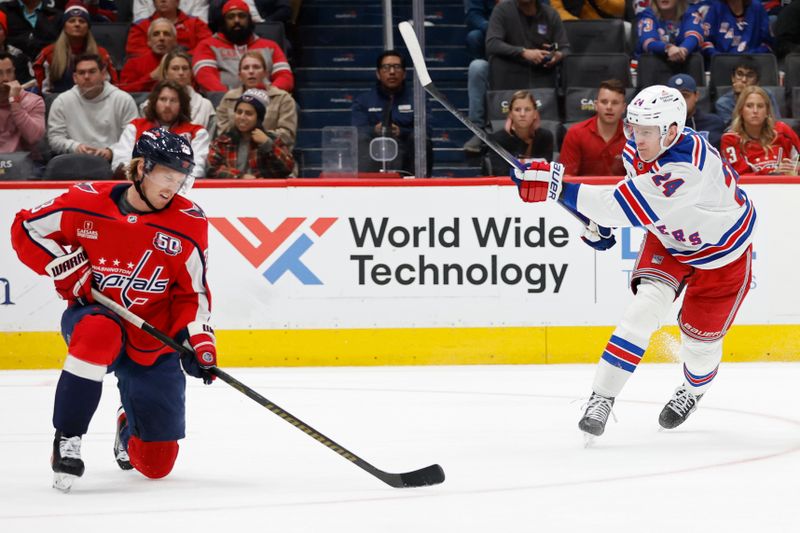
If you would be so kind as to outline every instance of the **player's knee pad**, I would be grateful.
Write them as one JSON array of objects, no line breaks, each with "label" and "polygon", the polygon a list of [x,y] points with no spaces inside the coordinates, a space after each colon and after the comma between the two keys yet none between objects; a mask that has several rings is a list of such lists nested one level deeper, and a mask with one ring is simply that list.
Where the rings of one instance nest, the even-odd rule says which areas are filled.
[{"label": "player's knee pad", "polygon": [[122,347],[122,331],[120,325],[110,318],[103,315],[88,315],[78,322],[72,332],[69,344],[69,354],[83,361],[97,365],[110,365],[119,353]]},{"label": "player's knee pad", "polygon": [[663,325],[675,299],[675,292],[671,287],[664,283],[647,279],[643,279],[638,286],[637,292],[633,300],[626,309],[619,326],[634,342],[647,344],[649,337]]},{"label": "player's knee pad", "polygon": [[169,441],[147,442],[141,440],[135,436],[131,436],[128,442],[128,446],[127,450],[129,455],[130,461],[134,468],[149,478],[156,479],[165,477],[171,472],[178,454],[179,446],[177,441]]}]

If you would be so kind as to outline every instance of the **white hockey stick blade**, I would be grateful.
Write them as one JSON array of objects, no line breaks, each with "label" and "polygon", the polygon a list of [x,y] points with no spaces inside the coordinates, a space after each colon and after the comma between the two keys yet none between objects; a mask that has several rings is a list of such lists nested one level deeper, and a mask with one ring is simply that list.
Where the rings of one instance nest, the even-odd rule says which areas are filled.
[{"label": "white hockey stick blade", "polygon": [[417,78],[423,87],[427,87],[432,81],[428,72],[422,51],[412,25],[408,21],[404,21],[399,24],[398,28],[405,43],[412,60]]}]

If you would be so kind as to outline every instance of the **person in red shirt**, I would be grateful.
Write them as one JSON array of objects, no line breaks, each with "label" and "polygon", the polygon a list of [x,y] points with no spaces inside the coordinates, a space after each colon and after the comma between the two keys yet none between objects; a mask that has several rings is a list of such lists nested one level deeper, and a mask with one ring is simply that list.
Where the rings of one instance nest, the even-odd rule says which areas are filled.
[{"label": "person in red shirt", "polygon": [[221,30],[199,43],[193,54],[193,71],[199,88],[207,92],[224,92],[242,85],[239,76],[239,61],[247,51],[256,50],[263,55],[271,85],[290,93],[294,87],[294,76],[285,54],[277,42],[259,37],[254,32],[254,25],[248,5],[242,0],[227,0],[222,9],[224,22]]},{"label": "person in red shirt", "polygon": [[[177,193],[193,166],[192,148],[184,138],[162,129],[147,131],[137,143],[134,158],[125,170],[129,183],[82,183],[37,207],[18,212],[11,228],[12,244],[20,260],[34,272],[52,277],[57,294],[68,303],[61,320],[62,334],[69,348],[56,388],[52,421],[55,431],[51,464],[54,475],[54,488],[67,492],[85,470],[80,447],[100,400],[105,374],[115,372],[123,408],[118,411],[114,454],[119,467],[126,471],[133,468],[150,478],[162,478],[170,473],[178,454],[178,440],[185,438],[185,372],[210,384],[214,378],[208,370],[216,365],[215,335],[210,325],[211,297],[207,282],[208,222],[201,208]],[[93,300],[93,289],[131,310],[151,324],[190,346],[194,353],[181,355]]]},{"label": "person in red shirt", "polygon": [[786,123],[776,121],[769,96],[764,89],[758,86],[748,86],[742,90],[733,113],[733,120],[729,131],[722,135],[721,148],[723,157],[739,174],[750,174],[767,175],[771,174],[788,175],[798,175],[798,155],[800,151],[800,138]]},{"label": "person in red shirt", "polygon": [[150,49],[148,45],[148,29],[153,22],[160,18],[165,18],[171,21],[176,28],[177,40],[178,45],[183,47],[191,54],[199,42],[213,35],[207,24],[197,17],[190,16],[178,9],[179,0],[153,0],[156,11],[148,18],[138,21],[130,27],[127,39],[126,53],[129,58],[147,54]]},{"label": "person in red shirt", "polygon": [[164,55],[177,47],[176,30],[172,22],[163,17],[152,22],[148,29],[148,53],[127,60],[122,70],[119,87],[128,92],[141,92],[150,91],[155,85],[158,80],[159,66]]},{"label": "person in red shirt", "polygon": [[621,153],[626,142],[623,130],[622,118],[626,109],[624,84],[617,80],[601,81],[595,101],[596,116],[576,124],[569,128],[563,142],[560,154],[560,161],[565,167],[565,174],[576,176],[625,176]]}]

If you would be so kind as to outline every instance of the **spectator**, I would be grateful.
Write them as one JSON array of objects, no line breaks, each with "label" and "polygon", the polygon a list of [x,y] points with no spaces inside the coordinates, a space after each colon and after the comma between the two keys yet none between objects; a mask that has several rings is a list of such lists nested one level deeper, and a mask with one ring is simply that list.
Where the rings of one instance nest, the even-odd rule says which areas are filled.
[{"label": "spectator", "polygon": [[[492,10],[496,4],[496,0],[466,0],[466,21],[468,32],[466,40],[467,50],[472,59],[468,68],[468,116],[472,122],[485,129],[487,123],[485,99],[489,84],[489,64],[486,58],[485,46],[486,34]],[[463,146],[464,151],[470,153],[481,153],[482,143],[478,137],[474,135]]]},{"label": "spectator", "polygon": [[173,23],[176,32],[177,44],[191,53],[200,42],[213,34],[203,20],[186,14],[178,8],[179,0],[152,0],[156,11],[150,16],[133,24],[129,30],[126,47],[126,53],[129,58],[148,54],[151,48],[149,41],[149,27],[157,19],[164,18]]},{"label": "spectator", "polygon": [[[209,0],[180,0],[181,11],[190,16],[195,17],[207,23],[208,22]],[[156,10],[154,4],[153,0],[133,0],[133,21],[139,21],[149,17],[154,14]]]},{"label": "spectator", "polygon": [[46,46],[36,59],[33,65],[34,72],[40,92],[44,94],[51,93],[61,93],[68,90],[74,85],[73,72],[75,58],[83,54],[98,55],[107,66],[106,71],[112,84],[117,84],[118,78],[117,73],[105,48],[98,46],[90,30],[90,16],[87,9],[80,0],[70,0],[63,15],[63,29],[55,43]]},{"label": "spectator", "polygon": [[569,128],[562,144],[560,155],[561,162],[565,167],[565,174],[576,176],[625,176],[625,171],[621,155],[626,142],[623,127],[622,118],[626,109],[624,84],[617,79],[601,81],[595,102],[596,115]]},{"label": "spectator", "polygon": [[[731,91],[721,96],[716,100],[715,105],[716,114],[723,120],[726,125],[730,124],[733,115],[733,111],[739,95],[746,86],[758,85],[760,77],[757,63],[749,56],[744,56],[735,63],[731,71]],[[771,92],[767,91],[769,95],[773,112],[776,118],[781,117],[777,102],[774,96]]]},{"label": "spectator", "polygon": [[468,32],[466,39],[467,50],[471,58],[476,59],[486,59],[485,47],[486,35],[491,13],[496,3],[495,0],[465,0],[466,15],[465,20]]},{"label": "spectator", "polygon": [[203,126],[191,122],[189,96],[182,86],[171,80],[159,81],[149,95],[144,117],[133,119],[124,129],[117,142],[106,150],[105,157],[112,160],[112,168],[117,169],[126,165],[131,160],[133,147],[143,132],[153,128],[161,127],[187,138],[191,144],[194,156],[195,166],[181,191],[188,192],[196,178],[204,176],[209,146],[209,133]]},{"label": "spectator", "polygon": [[559,63],[569,51],[569,45],[562,21],[554,9],[540,0],[507,0],[496,5],[490,17],[486,40],[486,51],[491,61],[494,56],[505,59],[522,66],[526,70],[532,68],[535,73],[552,75],[552,68]]},{"label": "spectator", "polygon": [[[208,131],[210,136],[214,130],[216,112],[211,101],[199,94],[193,87],[193,80],[191,68],[191,60],[188,54],[179,49],[175,49],[164,56],[157,70],[156,80],[171,80],[182,86],[189,96],[190,100],[190,121],[195,124],[201,125]],[[141,104],[140,109],[141,115],[145,115],[149,99]]]},{"label": "spectator", "polygon": [[33,151],[36,144],[45,136],[45,108],[43,99],[36,94],[23,90],[19,82],[16,78],[16,74],[13,56],[7,52],[0,52],[0,153],[5,153],[21,151]]},{"label": "spectator", "polygon": [[581,19],[586,20],[618,18],[616,19],[622,19],[625,13],[625,0],[551,0],[550,4],[556,11],[559,15],[562,21]]},{"label": "spectator", "polygon": [[254,24],[248,7],[243,0],[228,0],[223,7],[224,23],[223,29],[198,44],[194,54],[194,74],[200,88],[206,91],[226,91],[239,86],[238,67],[239,62],[244,53],[249,50],[257,50],[263,54],[271,82],[275,86],[288,92],[292,91],[294,84],[294,77],[285,55],[278,44],[271,40],[259,37],[254,34]]},{"label": "spectator", "polygon": [[259,125],[263,124],[269,99],[266,91],[259,89],[247,89],[238,99],[234,106],[234,117],[229,128],[220,135],[210,146],[208,160],[208,177],[226,179],[286,178],[293,173],[295,164],[291,151],[283,142],[282,138],[275,133],[262,130]]},{"label": "spectator", "polygon": [[[398,51],[388,50],[379,55],[376,64],[376,86],[371,91],[358,95],[353,101],[351,123],[358,128],[359,146],[359,172],[377,172],[382,166],[370,157],[369,143],[376,137],[392,137],[398,142],[398,156],[388,164],[389,168],[403,171],[410,175],[415,174],[414,143],[414,117],[413,92],[405,89],[405,61]],[[426,132],[427,144],[427,176],[431,173],[433,161],[430,121]]]},{"label": "spectator", "polygon": [[148,51],[144,54],[128,59],[123,68],[119,87],[129,92],[149,92],[158,80],[158,74],[159,66],[164,56],[176,48],[177,44],[176,28],[171,21],[165,18],[159,18],[150,23],[147,32]]},{"label": "spectator", "polygon": [[[554,136],[548,129],[539,129],[540,119],[534,96],[527,90],[515,91],[510,100],[508,116],[504,128],[491,134],[492,139],[521,161],[541,160],[552,161],[554,149]],[[489,151],[488,157],[489,166],[486,175],[507,175],[511,169],[509,163],[493,151]]]},{"label": "spectator", "polygon": [[687,113],[686,126],[700,133],[705,135],[707,139],[715,148],[719,149],[721,137],[725,127],[723,120],[717,114],[706,113],[697,108],[697,104],[699,97],[695,80],[689,74],[678,74],[673,76],[668,80],[666,85],[680,91],[686,102],[687,108]]},{"label": "spectator", "polygon": [[[253,15],[254,22],[264,22],[268,21],[286,24],[291,23],[292,13],[291,6],[289,0],[244,0]],[[220,26],[223,22],[222,8],[227,0],[211,0],[209,7],[209,25],[213,31],[218,31]]]},{"label": "spectator", "polygon": [[733,121],[729,130],[722,137],[722,155],[739,174],[768,174],[797,175],[797,163],[800,150],[800,138],[787,124],[776,121],[771,102],[765,90],[757,86],[750,86],[743,89],[735,107]]},{"label": "spectator", "polygon": [[233,123],[235,106],[244,91],[250,89],[261,89],[265,91],[268,97],[265,114],[260,128],[267,133],[273,133],[281,137],[284,144],[291,150],[295,146],[297,126],[297,106],[291,95],[269,83],[266,74],[266,64],[262,54],[257,51],[249,51],[244,54],[239,64],[239,75],[242,86],[227,92],[224,96],[217,109],[217,133],[224,133]]},{"label": "spectator", "polygon": [[718,53],[771,53],[774,43],[769,27],[768,15],[759,0],[719,0],[710,5],[704,21],[704,26],[708,28],[705,41],[703,45],[703,52],[707,57]]},{"label": "spectator", "polygon": [[105,148],[116,142],[126,125],[138,116],[135,102],[129,94],[106,82],[106,65],[98,55],[85,54],[76,58],[73,78],[75,85],[67,91],[62,93],[53,101],[48,120],[47,136],[51,149],[56,153],[80,153],[100,156],[110,160]]},{"label": "spectator", "polygon": [[800,53],[800,0],[792,0],[791,4],[785,5],[777,17],[774,27],[774,32],[776,40],[776,50],[778,55],[782,57],[789,53]]},{"label": "spectator", "polygon": [[687,0],[654,0],[649,6],[637,14],[637,34],[638,38],[635,57],[645,53],[649,53],[661,56],[671,63],[684,63],[693,52],[700,51],[703,41],[702,15],[696,10],[689,10]]},{"label": "spectator", "polygon": [[8,53],[12,58],[15,68],[15,79],[23,85],[33,78],[32,66],[29,58],[19,49],[7,43],[8,31],[7,17],[4,11],[0,11],[0,52]]},{"label": "spectator", "polygon": [[52,43],[58,38],[62,22],[62,12],[52,7],[44,0],[14,0],[3,2],[0,6],[7,18],[7,43],[19,49],[29,58],[36,58],[45,46]]}]

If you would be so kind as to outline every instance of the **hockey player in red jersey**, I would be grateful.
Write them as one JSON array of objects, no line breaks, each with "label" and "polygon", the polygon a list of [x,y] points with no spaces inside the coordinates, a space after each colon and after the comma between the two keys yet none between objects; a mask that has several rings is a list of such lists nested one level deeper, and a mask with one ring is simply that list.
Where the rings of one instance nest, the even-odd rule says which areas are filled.
[{"label": "hockey player in red jersey", "polygon": [[[628,104],[625,131],[628,141],[622,153],[628,177],[613,188],[562,182],[563,168],[560,164],[535,163],[525,172],[516,171],[511,177],[517,182],[522,199],[529,202],[557,200],[603,227],[638,226],[648,230],[631,277],[633,298],[603,352],[597,368],[592,393],[579,426],[589,439],[602,434],[615,400],[643,356],[652,334],[664,324],[674,301],[682,291],[686,293],[678,317],[681,334],[680,356],[684,380],[659,414],[659,424],[667,430],[679,426],[691,414],[716,375],[722,354],[722,341],[751,285],[751,244],[757,212],[744,192],[737,185],[737,175],[703,136],[685,126],[686,104],[678,90],[658,85],[644,89]],[[595,241],[603,241],[602,232],[595,232]]]},{"label": "hockey player in red jersey", "polygon": [[[81,442],[99,402],[105,373],[115,372],[123,406],[118,413],[114,455],[121,469],[136,469],[149,478],[165,477],[171,470],[178,455],[178,440],[185,436],[185,372],[211,384],[209,369],[216,364],[215,336],[209,323],[211,299],[206,280],[207,220],[201,208],[176,193],[193,169],[192,147],[182,137],[162,129],[146,131],[137,142],[127,172],[131,184],[83,183],[73,187],[64,194],[37,207],[19,212],[12,226],[12,243],[21,261],[38,273],[52,276],[58,295],[68,302],[60,325],[69,350],[55,392],[53,422],[55,429],[52,462],[55,487],[66,492],[85,470],[80,451]],[[91,300],[93,287],[193,349],[194,357],[183,357]]]}]

